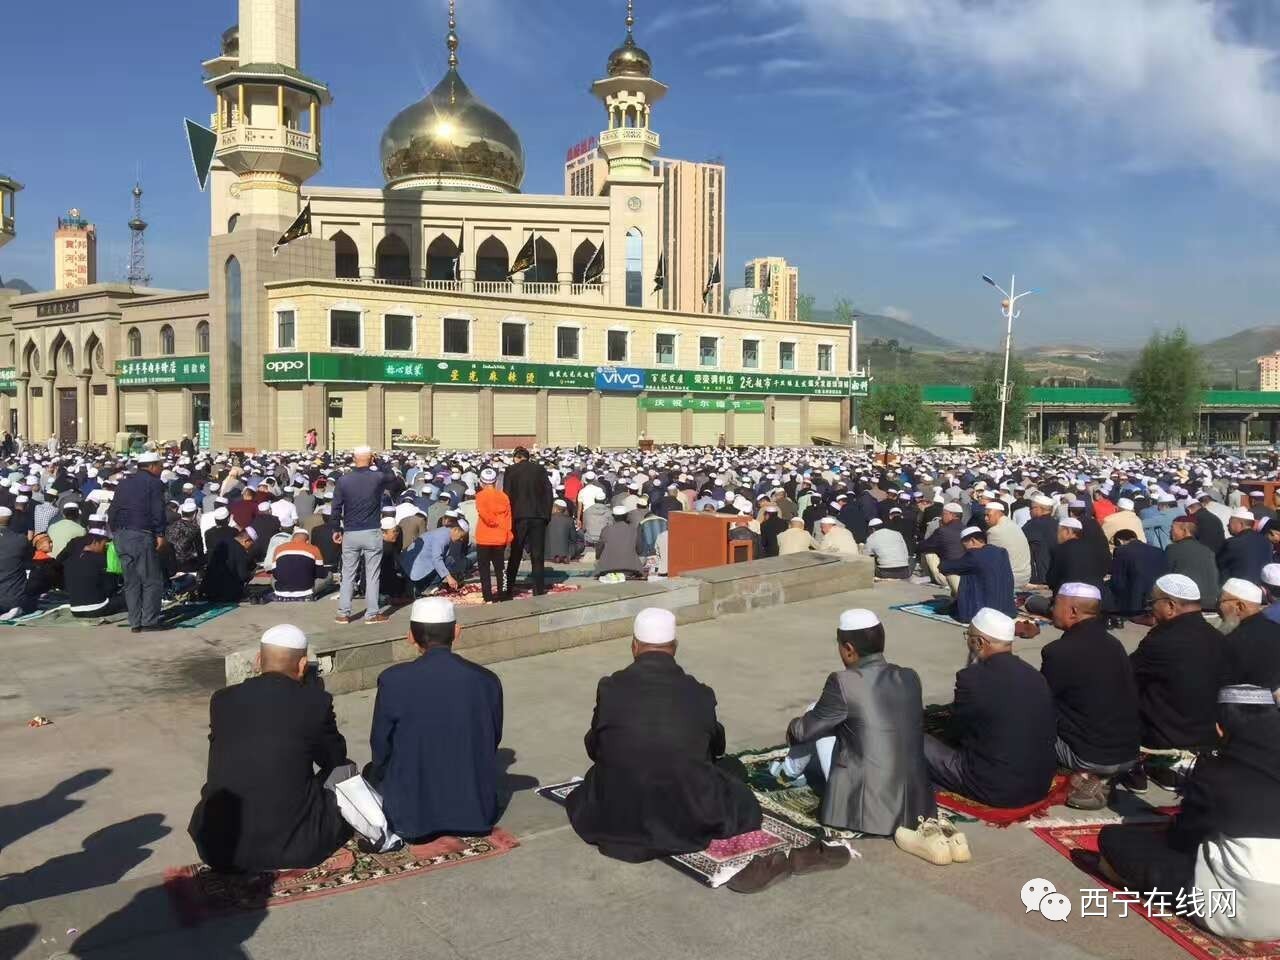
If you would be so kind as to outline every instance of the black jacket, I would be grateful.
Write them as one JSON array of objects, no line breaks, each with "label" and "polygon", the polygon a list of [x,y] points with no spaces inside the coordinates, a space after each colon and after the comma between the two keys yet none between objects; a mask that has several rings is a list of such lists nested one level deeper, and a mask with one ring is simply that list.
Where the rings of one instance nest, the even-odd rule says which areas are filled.
[{"label": "black jacket", "polygon": [[210,702],[210,741],[207,779],[188,829],[203,860],[215,869],[253,871],[311,867],[320,863],[350,836],[333,794],[322,789],[329,772],[346,761],[346,742],[338,730],[331,697],[316,685],[302,684],[281,674],[268,673],[214,693]]},{"label": "black jacket", "polygon": [[965,794],[989,805],[999,807],[1022,807],[1042,800],[1049,790],[1056,767],[1055,747],[1056,721],[1053,698],[1043,675],[1011,652],[975,662],[957,673],[951,727],[958,739],[963,761]]},{"label": "black jacket", "polygon": [[919,546],[920,555],[931,554],[937,555],[940,560],[956,560],[963,556],[965,551],[961,538],[963,524],[959,522],[944,524],[940,523],[933,533],[922,541]]},{"label": "black jacket", "polygon": [[113,530],[132,530],[150,533],[157,537],[165,535],[165,485],[159,478],[144,470],[139,471],[126,477],[119,484],[109,510],[109,521]]},{"label": "black jacket", "polygon": [[34,554],[34,548],[24,534],[6,527],[0,529],[0,605],[4,611],[23,606],[25,601],[28,576]]},{"label": "black jacket", "polygon": [[1078,537],[1058,544],[1053,548],[1045,582],[1055,594],[1063,584],[1074,582],[1085,583],[1101,588],[1110,562],[1109,557],[1101,561],[1094,547],[1082,538]]},{"label": "black jacket", "polygon": [[1221,520],[1216,514],[1202,507],[1195,513],[1194,518],[1196,526],[1196,539],[1202,543],[1216,554],[1222,547],[1226,540],[1226,534]]},{"label": "black jacket", "polygon": [[1027,539],[1031,556],[1032,568],[1031,583],[1046,584],[1048,573],[1051,563],[1052,553],[1058,542],[1058,520],[1052,516],[1043,516],[1030,518],[1022,527],[1023,532]]},{"label": "black jacket", "polygon": [[1179,748],[1187,749],[1211,746],[1217,739],[1215,729],[1219,680],[1222,670],[1223,638],[1197,611],[1156,626],[1149,631],[1131,657],[1138,694],[1143,746],[1161,749]]},{"label": "black jacket", "polygon": [[524,460],[506,469],[503,480],[503,490],[511,501],[512,515],[514,521],[533,519],[550,520],[553,492],[548,474],[541,465],[530,460]]},{"label": "black jacket", "polygon": [[642,654],[628,667],[600,680],[591,726],[585,738],[586,752],[593,762],[582,784],[568,797],[567,806],[573,828],[586,842],[598,845],[605,854],[634,863],[666,855],[703,851],[713,839],[722,839],[757,830],[761,823],[761,810],[751,790],[713,764],[725,751],[725,732],[716,717],[715,692],[684,672],[672,656],[656,652]]},{"label": "black jacket", "polygon": [[1117,547],[1111,563],[1109,589],[1111,602],[1109,612],[1127,615],[1136,614],[1146,610],[1152,589],[1156,580],[1167,572],[1168,562],[1163,550],[1140,541],[1135,540]]},{"label": "black jacket", "polygon": [[1262,568],[1272,562],[1273,551],[1270,542],[1265,534],[1252,530],[1248,530],[1227,540],[1217,554],[1220,582],[1224,583],[1230,578],[1239,578],[1261,585]]},{"label": "black jacket", "polygon": [[1186,575],[1196,583],[1199,588],[1202,608],[1211,611],[1216,610],[1219,602],[1219,579],[1215,555],[1207,545],[1195,538],[1188,538],[1170,543],[1166,550],[1169,572]]},{"label": "black jacket", "polygon": [[1138,697],[1130,660],[1121,642],[1107,632],[1103,618],[1093,617],[1077,624],[1044,647],[1042,653],[1042,672],[1054,696],[1058,736],[1083,760],[1100,765],[1119,764],[1137,759],[1140,739]]},{"label": "black jacket", "polygon": [[1272,690],[1280,689],[1280,625],[1268,619],[1263,612],[1244,620],[1224,638],[1223,685],[1247,684],[1265,687]]}]

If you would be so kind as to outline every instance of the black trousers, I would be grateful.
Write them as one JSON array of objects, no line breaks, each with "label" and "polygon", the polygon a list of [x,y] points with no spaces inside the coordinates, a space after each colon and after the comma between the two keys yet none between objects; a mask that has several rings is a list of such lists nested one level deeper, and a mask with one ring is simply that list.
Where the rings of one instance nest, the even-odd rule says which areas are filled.
[{"label": "black trousers", "polygon": [[477,561],[482,592],[484,601],[491,601],[503,595],[503,577],[504,555],[505,548],[500,546],[477,546]]},{"label": "black trousers", "polygon": [[543,519],[526,519],[515,520],[513,532],[514,536],[507,568],[506,596],[511,596],[523,555],[526,551],[532,561],[533,591],[535,595],[545,594],[544,571],[544,558],[547,521]]}]

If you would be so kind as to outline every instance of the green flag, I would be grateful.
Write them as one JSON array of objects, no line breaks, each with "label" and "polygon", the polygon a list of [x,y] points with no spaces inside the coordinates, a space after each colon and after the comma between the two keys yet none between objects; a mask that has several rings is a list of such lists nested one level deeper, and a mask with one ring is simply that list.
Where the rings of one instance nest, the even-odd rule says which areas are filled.
[{"label": "green flag", "polygon": [[202,192],[206,189],[219,137],[216,132],[187,118],[184,121],[192,161],[199,187]]}]

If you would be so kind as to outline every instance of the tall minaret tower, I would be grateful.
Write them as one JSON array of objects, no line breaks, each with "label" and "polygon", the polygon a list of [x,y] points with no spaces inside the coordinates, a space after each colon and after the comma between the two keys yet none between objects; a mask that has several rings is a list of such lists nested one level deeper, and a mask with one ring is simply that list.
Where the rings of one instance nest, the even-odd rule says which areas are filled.
[{"label": "tall minaret tower", "polygon": [[298,215],[300,187],[321,167],[321,109],[332,101],[327,86],[298,70],[298,0],[239,0],[239,24],[223,35],[221,55],[205,63],[206,87],[217,97],[212,126],[219,135],[212,180],[214,236],[242,226],[283,231]]},{"label": "tall minaret tower", "polygon": [[[607,239],[607,286],[609,303],[620,306],[656,307],[659,299],[652,293],[654,276],[661,253],[660,215],[662,182],[652,166],[660,150],[660,137],[651,128],[651,108],[665,96],[668,87],[653,78],[651,56],[637,45],[634,38],[634,0],[627,0],[625,41],[609,57],[606,77],[593,83],[591,91],[605,105],[609,125],[599,136],[599,148],[610,166],[603,193],[611,199],[610,233]],[[642,265],[641,276],[636,278],[634,267],[638,260]]]}]

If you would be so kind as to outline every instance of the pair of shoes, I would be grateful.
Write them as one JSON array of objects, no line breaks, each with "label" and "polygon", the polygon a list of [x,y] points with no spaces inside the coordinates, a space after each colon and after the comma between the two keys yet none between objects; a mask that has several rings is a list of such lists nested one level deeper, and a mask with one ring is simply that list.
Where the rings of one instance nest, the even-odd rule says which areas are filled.
[{"label": "pair of shoes", "polygon": [[1066,803],[1069,808],[1089,811],[1103,810],[1110,798],[1110,785],[1106,780],[1094,774],[1080,772],[1072,775],[1070,781],[1070,790]]},{"label": "pair of shoes", "polygon": [[967,863],[973,858],[965,834],[961,833],[947,816],[940,811],[937,820],[939,826],[951,849],[953,863]]},{"label": "pair of shoes", "polygon": [[792,876],[792,864],[787,854],[783,852],[774,852],[769,854],[756,857],[727,883],[727,887],[734,892],[744,894],[759,893]]},{"label": "pair of shoes", "polygon": [[[895,844],[902,850],[935,865],[949,865],[955,862],[965,862],[969,857],[967,843],[962,834],[954,833],[961,841],[953,844],[944,831],[938,819],[919,817],[917,830],[899,826],[894,835]],[[961,855],[963,859],[957,861],[956,856],[957,850],[962,850]],[[947,825],[954,832],[954,827]]]},{"label": "pair of shoes", "polygon": [[1150,780],[1165,789],[1172,792],[1180,792],[1185,782],[1185,774],[1175,767],[1162,765],[1158,766],[1153,765],[1149,775]]},{"label": "pair of shoes", "polygon": [[364,618],[363,623],[366,625],[371,625],[384,624],[390,621],[390,617],[388,615],[380,613]]},{"label": "pair of shoes", "polygon": [[793,873],[798,876],[830,870],[840,869],[848,864],[852,858],[852,854],[848,847],[843,844],[828,844],[819,839],[804,847],[793,849],[789,855]]},{"label": "pair of shoes", "polygon": [[353,622],[353,617],[349,615],[344,615],[340,614],[334,617],[334,622],[340,624],[349,624]]},{"label": "pair of shoes", "polygon": [[130,632],[134,634],[142,633],[143,628],[140,626],[130,627]]},{"label": "pair of shoes", "polygon": [[1149,791],[1149,780],[1143,764],[1139,762],[1125,774],[1119,783],[1132,793],[1143,794]]}]

